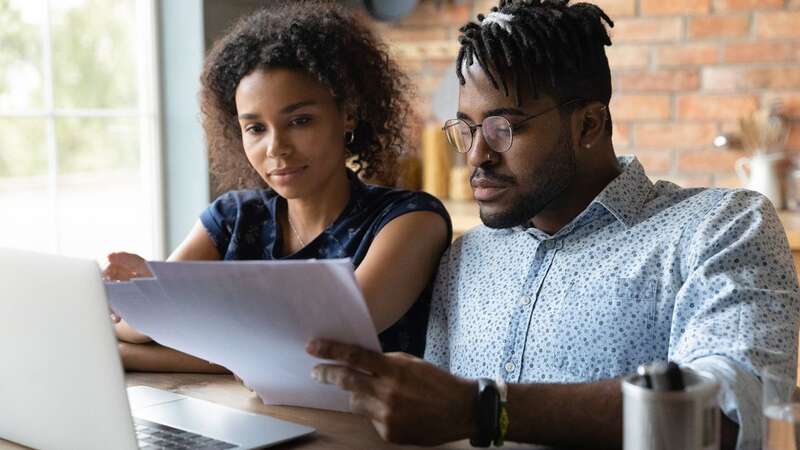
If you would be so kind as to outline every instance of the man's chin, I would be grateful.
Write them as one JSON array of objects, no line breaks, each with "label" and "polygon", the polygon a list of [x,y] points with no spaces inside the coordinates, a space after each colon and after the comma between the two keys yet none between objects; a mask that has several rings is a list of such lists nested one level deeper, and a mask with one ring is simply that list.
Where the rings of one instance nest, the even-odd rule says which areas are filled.
[{"label": "man's chin", "polygon": [[479,204],[479,214],[482,222],[486,227],[497,229],[511,228],[517,226],[522,225],[528,221],[528,218],[520,218],[518,212],[511,208],[505,208],[500,205],[489,205]]}]

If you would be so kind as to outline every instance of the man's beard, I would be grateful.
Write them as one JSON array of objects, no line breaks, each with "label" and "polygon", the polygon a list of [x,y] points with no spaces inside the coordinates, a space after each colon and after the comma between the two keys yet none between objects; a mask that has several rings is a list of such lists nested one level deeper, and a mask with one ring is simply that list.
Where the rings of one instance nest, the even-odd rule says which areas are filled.
[{"label": "man's beard", "polygon": [[527,187],[526,191],[521,193],[512,201],[512,205],[509,209],[492,214],[487,214],[480,210],[480,217],[485,226],[492,228],[508,228],[526,224],[545,208],[567,188],[573,181],[576,171],[576,162],[571,143],[571,131],[567,125],[562,130],[552,157],[548,160],[535,172],[526,179],[516,181],[517,187]]}]

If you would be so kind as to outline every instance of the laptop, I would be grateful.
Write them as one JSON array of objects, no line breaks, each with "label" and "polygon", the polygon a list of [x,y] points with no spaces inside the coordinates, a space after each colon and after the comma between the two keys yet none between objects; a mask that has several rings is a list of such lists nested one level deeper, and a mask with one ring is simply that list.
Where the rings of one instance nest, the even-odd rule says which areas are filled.
[{"label": "laptop", "polygon": [[253,449],[267,447],[313,433],[311,428],[144,386],[126,388],[98,264],[93,261],[0,248],[0,401],[0,438],[38,449],[159,449]]}]

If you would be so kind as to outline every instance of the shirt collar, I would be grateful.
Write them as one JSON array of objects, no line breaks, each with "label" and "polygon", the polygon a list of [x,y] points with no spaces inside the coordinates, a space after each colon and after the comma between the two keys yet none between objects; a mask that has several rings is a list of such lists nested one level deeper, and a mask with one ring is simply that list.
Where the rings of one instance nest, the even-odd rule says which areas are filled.
[{"label": "shirt collar", "polygon": [[635,156],[619,156],[617,160],[622,169],[622,173],[609,183],[595,198],[584,211],[554,235],[550,235],[534,227],[522,226],[516,226],[509,229],[495,230],[499,232],[525,232],[540,240],[568,234],[580,223],[593,220],[601,209],[605,209],[628,228],[639,222],[641,210],[653,187],[652,183],[647,177],[643,167]]},{"label": "shirt collar", "polygon": [[654,185],[647,177],[641,164],[635,156],[622,156],[617,158],[619,163],[623,170],[621,174],[610,183],[603,190],[592,202],[592,204],[599,204],[607,210],[618,220],[629,227],[638,223],[642,207],[650,195]]}]

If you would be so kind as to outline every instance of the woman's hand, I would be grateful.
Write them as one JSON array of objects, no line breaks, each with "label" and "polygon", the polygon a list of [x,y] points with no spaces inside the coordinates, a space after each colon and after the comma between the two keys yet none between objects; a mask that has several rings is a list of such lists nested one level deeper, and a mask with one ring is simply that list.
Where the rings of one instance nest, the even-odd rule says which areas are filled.
[{"label": "woman's hand", "polygon": [[145,259],[138,255],[125,252],[116,252],[108,255],[109,264],[103,271],[103,279],[107,281],[128,281],[133,278],[153,277],[147,265]]},{"label": "woman's hand", "polygon": [[[135,254],[123,252],[116,252],[108,255],[109,265],[102,271],[103,281],[128,281],[133,278],[151,277],[152,273],[147,266],[145,259]],[[115,312],[111,309],[110,316],[118,339],[125,342],[139,344],[146,343],[152,341],[149,337],[140,333],[131,327]]]}]

